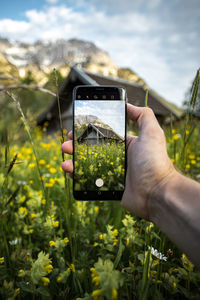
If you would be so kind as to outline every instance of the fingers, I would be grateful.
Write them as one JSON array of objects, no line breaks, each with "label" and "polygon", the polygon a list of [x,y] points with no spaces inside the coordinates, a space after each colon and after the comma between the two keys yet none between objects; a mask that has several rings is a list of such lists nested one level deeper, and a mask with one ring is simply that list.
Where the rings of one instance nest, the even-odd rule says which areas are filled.
[{"label": "fingers", "polygon": [[127,141],[126,139],[127,143],[127,149],[128,147],[131,142],[134,143],[135,143],[138,138],[137,136],[127,135]]},{"label": "fingers", "polygon": [[62,164],[62,167],[63,171],[70,173],[73,173],[73,164],[72,160],[66,160],[68,161],[64,161]]},{"label": "fingers", "polygon": [[148,131],[152,130],[153,127],[154,131],[156,129],[160,129],[160,126],[152,110],[152,109],[145,107],[137,107],[130,104],[127,104],[127,111],[128,119],[129,117],[132,121],[137,122],[138,125],[141,132],[141,135],[144,131],[148,130]]},{"label": "fingers", "polygon": [[70,141],[64,142],[61,147],[61,148],[64,153],[71,154],[73,153],[73,143],[71,139]]}]

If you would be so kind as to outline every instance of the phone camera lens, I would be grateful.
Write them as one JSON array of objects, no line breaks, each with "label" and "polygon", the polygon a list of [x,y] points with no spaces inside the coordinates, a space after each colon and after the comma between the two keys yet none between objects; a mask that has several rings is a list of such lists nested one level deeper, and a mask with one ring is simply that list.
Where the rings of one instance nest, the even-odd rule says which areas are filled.
[{"label": "phone camera lens", "polygon": [[86,98],[89,99],[89,96],[87,94]]},{"label": "phone camera lens", "polygon": [[98,97],[97,95],[94,95],[94,98],[95,100],[99,98]]},{"label": "phone camera lens", "polygon": [[103,95],[102,98],[105,99],[106,99],[106,95]]},{"label": "phone camera lens", "polygon": [[81,95],[78,95],[77,98],[80,99],[81,99]]}]

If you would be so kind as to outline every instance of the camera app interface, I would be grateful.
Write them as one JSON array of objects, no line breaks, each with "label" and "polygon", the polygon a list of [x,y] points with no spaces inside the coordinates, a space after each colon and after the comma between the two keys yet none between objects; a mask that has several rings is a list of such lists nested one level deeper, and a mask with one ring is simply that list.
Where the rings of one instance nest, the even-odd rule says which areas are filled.
[{"label": "camera app interface", "polygon": [[97,190],[106,191],[110,190],[115,191],[124,190],[125,178],[125,101],[119,100],[105,101],[101,100],[97,101],[91,100],[75,100],[74,107],[75,111],[74,134],[75,151],[74,152],[74,163],[75,167],[74,174],[75,191],[93,191]]}]

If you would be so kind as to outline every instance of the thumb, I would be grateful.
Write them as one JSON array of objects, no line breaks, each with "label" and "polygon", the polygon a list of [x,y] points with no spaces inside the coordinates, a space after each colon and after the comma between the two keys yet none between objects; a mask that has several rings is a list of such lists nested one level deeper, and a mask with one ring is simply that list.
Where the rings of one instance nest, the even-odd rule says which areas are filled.
[{"label": "thumb", "polygon": [[145,107],[139,107],[129,104],[127,104],[127,112],[128,118],[137,123],[138,126],[141,133],[141,134],[149,132],[153,130],[154,131],[157,129],[161,129],[161,128],[152,110],[152,109]]}]

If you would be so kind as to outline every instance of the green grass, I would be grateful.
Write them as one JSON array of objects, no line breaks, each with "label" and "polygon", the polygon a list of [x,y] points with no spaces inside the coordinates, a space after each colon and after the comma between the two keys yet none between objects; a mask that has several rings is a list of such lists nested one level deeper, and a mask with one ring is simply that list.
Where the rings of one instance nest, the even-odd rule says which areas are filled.
[{"label": "green grass", "polygon": [[[122,208],[118,202],[79,202],[74,200],[72,196],[72,180],[65,177],[60,167],[63,160],[60,147],[60,141],[64,139],[58,134],[52,137],[46,136],[33,124],[32,120],[21,119],[19,115],[12,120],[14,125],[3,131],[1,138],[2,142],[0,153],[0,299],[100,299],[199,299],[200,291],[200,273],[180,250],[178,250],[156,226],[130,214]],[[170,157],[178,169],[191,178],[200,181],[200,130],[199,123],[187,116],[183,122],[166,128],[167,148]],[[113,166],[113,173],[117,174],[116,166]],[[17,139],[16,135],[24,138]]]}]

